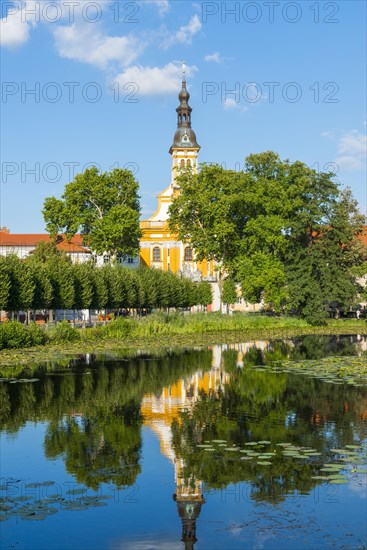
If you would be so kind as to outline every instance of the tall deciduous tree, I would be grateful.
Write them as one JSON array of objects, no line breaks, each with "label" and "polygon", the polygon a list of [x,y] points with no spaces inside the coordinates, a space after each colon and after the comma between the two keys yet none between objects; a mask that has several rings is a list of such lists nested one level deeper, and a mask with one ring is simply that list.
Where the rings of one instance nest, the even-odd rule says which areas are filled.
[{"label": "tall deciduous tree", "polygon": [[310,226],[302,232],[297,226],[291,239],[287,259],[287,274],[289,293],[289,307],[296,309],[301,315],[310,321],[319,324],[326,316],[331,305],[334,309],[344,309],[354,304],[358,297],[358,293],[361,289],[358,284],[356,275],[361,272],[362,267],[367,257],[367,250],[358,238],[363,229],[364,218],[359,214],[357,202],[353,198],[348,188],[326,205],[322,205],[322,214],[316,221],[317,204],[310,203]]},{"label": "tall deciduous tree", "polygon": [[249,301],[256,302],[261,301],[277,310],[292,309],[313,322],[311,311],[318,310],[316,323],[326,316],[328,306],[332,301],[344,306],[354,301],[358,288],[355,269],[362,265],[365,253],[358,237],[365,221],[358,213],[357,205],[349,191],[341,193],[331,173],[319,173],[300,162],[282,161],[275,152],[267,152],[247,157],[244,171],[237,173],[215,165],[203,166],[197,175],[185,173],[179,179],[181,190],[170,208],[170,227],[182,240],[192,242],[197,258],[216,261],[241,284],[244,297]]},{"label": "tall deciduous tree", "polygon": [[74,181],[66,185],[64,193],[61,199],[50,197],[45,200],[43,212],[48,233],[53,236],[65,232],[69,239],[79,231],[83,236],[83,243],[98,254],[108,253],[114,256],[133,256],[138,253],[140,236],[139,219],[140,208],[138,192],[138,184],[130,171],[123,169],[115,169],[111,172],[100,173],[97,167],[93,167],[76,176]]},{"label": "tall deciduous tree", "polygon": [[172,231],[178,233],[179,238],[192,244],[195,249],[195,256],[198,261],[207,260],[213,260],[227,268],[237,256],[244,228],[248,218],[246,211],[238,210],[245,187],[246,176],[241,172],[229,171],[218,165],[202,165],[199,173],[195,175],[188,171],[183,173],[179,180],[181,191],[170,207],[170,227]]}]

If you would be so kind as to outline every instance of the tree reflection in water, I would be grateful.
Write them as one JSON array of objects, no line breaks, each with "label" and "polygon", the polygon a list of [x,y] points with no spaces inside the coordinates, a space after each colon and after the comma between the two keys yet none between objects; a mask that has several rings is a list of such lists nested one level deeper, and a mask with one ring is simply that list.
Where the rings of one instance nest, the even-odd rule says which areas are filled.
[{"label": "tree reflection in water", "polygon": [[[367,418],[367,390],[363,387],[326,384],[319,379],[288,373],[278,373],[253,370],[252,365],[267,365],[283,359],[315,359],[331,355],[352,355],[367,349],[366,338],[309,336],[297,339],[267,342],[256,342],[227,346],[215,346],[207,350],[190,350],[165,354],[161,356],[143,355],[127,360],[98,359],[89,363],[78,361],[50,371],[45,368],[31,374],[41,380],[35,384],[0,383],[1,428],[14,434],[28,421],[48,421],[44,447],[47,458],[63,457],[67,471],[75,476],[76,481],[96,490],[103,483],[112,483],[119,487],[132,486],[141,471],[142,425],[148,426],[159,436],[161,452],[174,463],[176,491],[174,496],[182,523],[182,539],[190,549],[196,541],[196,522],[203,504],[203,483],[207,491],[224,488],[233,483],[246,482],[252,500],[278,503],[294,492],[306,493],[312,490],[319,481],[311,479],[331,448],[341,448],[366,436],[362,420]],[[215,439],[225,440],[228,446],[241,446],[250,441],[269,440],[273,450],[277,443],[287,442],[316,449],[323,454],[320,459],[304,462],[284,459],[279,452],[274,455],[271,466],[265,467],[230,453],[214,454],[196,446]]]}]

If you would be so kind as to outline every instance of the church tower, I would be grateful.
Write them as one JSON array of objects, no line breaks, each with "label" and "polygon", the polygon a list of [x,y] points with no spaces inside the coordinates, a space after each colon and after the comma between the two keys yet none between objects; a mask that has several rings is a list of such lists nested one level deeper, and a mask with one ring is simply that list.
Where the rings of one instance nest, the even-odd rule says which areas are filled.
[{"label": "church tower", "polygon": [[177,235],[171,234],[168,223],[169,215],[168,209],[174,197],[180,192],[177,178],[183,170],[191,170],[194,175],[198,170],[198,154],[200,147],[197,142],[196,135],[192,128],[192,109],[189,103],[190,95],[186,85],[186,69],[184,64],[183,66],[181,90],[178,95],[179,105],[176,110],[177,116],[177,126],[169,152],[172,160],[171,180],[169,185],[165,190],[158,194],[158,207],[154,214],[146,220],[141,222],[140,226],[142,233],[140,241],[140,264],[168,271],[178,272],[195,280],[199,280],[203,277],[213,277],[214,269],[214,263],[205,261],[196,262],[194,251],[190,244],[179,241]]},{"label": "church tower", "polygon": [[171,184],[175,190],[179,187],[176,182],[181,170],[186,169],[190,169],[193,173],[197,173],[197,164],[198,154],[200,147],[197,142],[196,136],[191,126],[191,115],[192,109],[189,104],[190,95],[186,87],[186,80],[185,65],[183,65],[183,70],[182,87],[178,96],[180,103],[176,110],[177,114],[177,128],[169,152],[172,158],[172,179]]}]

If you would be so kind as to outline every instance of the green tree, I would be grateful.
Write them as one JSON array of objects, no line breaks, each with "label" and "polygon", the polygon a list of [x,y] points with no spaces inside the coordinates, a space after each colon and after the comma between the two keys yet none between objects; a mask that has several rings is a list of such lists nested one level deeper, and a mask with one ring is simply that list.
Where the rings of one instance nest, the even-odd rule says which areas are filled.
[{"label": "green tree", "polygon": [[235,304],[237,301],[237,295],[236,284],[234,280],[230,277],[227,277],[224,281],[223,283],[222,298],[223,303],[228,307],[229,304]]},{"label": "green tree", "polygon": [[27,259],[27,262],[38,263],[45,263],[49,262],[53,258],[62,258],[67,261],[71,262],[70,258],[65,251],[61,249],[57,246],[58,239],[57,235],[53,240],[49,241],[41,241],[36,244],[35,248]]},{"label": "green tree", "polygon": [[8,309],[8,304],[10,299],[11,279],[8,268],[6,257],[0,256],[0,278],[1,282],[0,287],[0,310],[7,311]]},{"label": "green tree", "polygon": [[3,261],[4,263],[4,268],[3,270],[6,275],[5,276],[8,280],[10,284],[9,291],[7,295],[7,311],[12,312],[12,320],[14,317],[14,313],[19,309],[19,305],[20,299],[19,300],[20,290],[20,283],[18,275],[20,268],[20,259],[14,253],[5,257]]},{"label": "green tree", "polygon": [[92,277],[93,296],[91,304],[91,308],[99,310],[100,309],[106,309],[108,306],[109,294],[109,290],[107,282],[102,269],[94,269],[92,272],[93,276]]},{"label": "green tree", "polygon": [[289,294],[289,307],[297,310],[305,319],[314,324],[321,324],[327,315],[330,306],[340,309],[345,309],[352,305],[357,299],[360,288],[357,282],[357,275],[361,270],[367,256],[367,250],[357,237],[363,230],[364,219],[358,211],[358,206],[348,189],[323,204],[309,205],[309,219],[310,225],[301,232],[299,226],[294,228],[287,256],[287,274]]},{"label": "green tree", "polygon": [[[219,286],[221,292],[223,277],[226,272],[241,284],[243,295],[248,301],[258,302],[261,298],[265,305],[279,311],[286,309],[295,310],[306,319],[318,322],[326,316],[330,302],[346,305],[354,302],[358,289],[356,270],[367,256],[358,240],[365,219],[358,213],[357,205],[349,191],[341,192],[334,181],[332,173],[319,173],[300,162],[282,161],[275,152],[266,152],[247,157],[244,171],[237,173],[216,165],[202,166],[199,174],[184,173],[180,179],[181,191],[170,208],[170,227],[182,240],[191,242],[198,260],[213,260],[219,264]],[[318,309],[317,319],[311,319],[310,313]]]},{"label": "green tree", "polygon": [[41,263],[33,262],[30,264],[32,271],[32,275],[35,286],[34,295],[32,306],[33,310],[47,309],[51,308],[52,304],[53,292],[53,287],[50,275],[46,265]]},{"label": "green tree", "polygon": [[52,299],[52,310],[59,309],[73,309],[75,302],[75,291],[73,267],[70,262],[62,258],[51,258],[51,261],[46,264],[47,268],[53,288]]},{"label": "green tree", "polygon": [[33,276],[33,272],[31,266],[25,262],[21,262],[19,266],[19,270],[18,275],[20,285],[19,288],[19,309],[27,311],[27,324],[29,321],[29,310],[33,307],[34,303],[35,287],[35,282]]},{"label": "green tree", "polygon": [[74,278],[75,296],[74,307],[79,310],[82,309],[90,309],[93,301],[93,273],[95,269],[94,264],[87,262],[88,263],[75,264],[72,269]]},{"label": "green tree", "polygon": [[[3,259],[3,265],[4,279],[6,284],[5,289],[8,288],[7,299],[7,310],[13,313],[22,310],[27,310],[32,308],[35,289],[35,284],[32,275],[31,267],[15,255],[10,255]],[[7,286],[10,282],[10,287]]]},{"label": "green tree", "polygon": [[143,267],[138,271],[140,283],[140,296],[144,300],[140,303],[140,307],[146,309],[150,310],[157,307],[158,299],[158,295],[156,287],[154,283],[154,275],[153,269]]},{"label": "green tree", "polygon": [[243,298],[250,303],[259,303],[262,301],[276,311],[280,311],[284,308],[287,298],[286,278],[285,267],[282,261],[268,254],[261,252],[254,252],[251,257],[240,257],[237,264],[237,276],[241,284],[241,290]]},{"label": "green tree", "polygon": [[138,192],[138,184],[130,170],[115,169],[111,172],[100,173],[97,167],[93,167],[76,176],[73,182],[67,184],[61,199],[50,197],[45,200],[43,212],[47,230],[52,237],[65,232],[69,239],[79,231],[83,236],[83,243],[98,254],[108,253],[113,256],[133,256],[138,253],[140,236],[139,219],[140,208]]},{"label": "green tree", "polygon": [[198,297],[198,304],[205,306],[207,306],[212,303],[213,298],[212,295],[212,289],[210,283],[206,282],[201,282],[198,287],[199,296]]},{"label": "green tree", "polygon": [[179,179],[181,191],[174,199],[169,209],[170,216],[169,221],[171,231],[177,233],[179,238],[185,242],[190,242],[195,250],[195,256],[198,261],[206,260],[218,263],[218,274],[220,291],[221,293],[223,275],[226,270],[231,270],[239,249],[243,232],[248,216],[241,200],[246,184],[246,175],[242,172],[226,170],[218,165],[202,165],[199,173],[194,175],[189,171],[185,171]]}]

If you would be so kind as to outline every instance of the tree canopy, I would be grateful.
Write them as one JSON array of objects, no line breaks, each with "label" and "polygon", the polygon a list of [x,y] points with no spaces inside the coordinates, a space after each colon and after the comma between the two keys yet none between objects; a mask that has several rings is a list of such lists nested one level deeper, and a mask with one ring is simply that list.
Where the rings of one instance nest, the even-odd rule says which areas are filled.
[{"label": "tree canopy", "polygon": [[[276,153],[270,151],[246,157],[244,171],[237,172],[225,169],[218,165],[202,165],[199,174],[185,172],[179,177],[180,194],[176,196],[170,209],[170,227],[184,241],[191,242],[198,260],[206,259],[215,261],[241,285],[243,297],[250,302],[261,302],[278,311],[292,310],[309,320],[319,322],[325,317],[331,304],[341,307],[353,304],[358,294],[357,274],[367,257],[367,251],[358,238],[362,231],[365,220],[349,190],[341,191],[333,179],[333,173],[318,173],[301,162],[282,161]],[[317,320],[312,316],[317,310]]]},{"label": "tree canopy", "polygon": [[84,173],[76,175],[73,182],[67,184],[61,199],[50,197],[45,199],[43,212],[47,231],[52,237],[60,233],[65,233],[69,239],[79,231],[83,237],[83,243],[98,254],[107,253],[114,256],[118,255],[124,257],[137,255],[139,251],[139,242],[140,234],[139,221],[140,207],[138,191],[138,184],[131,171],[124,169],[115,169],[110,172],[101,173],[96,167],[88,168]]}]

